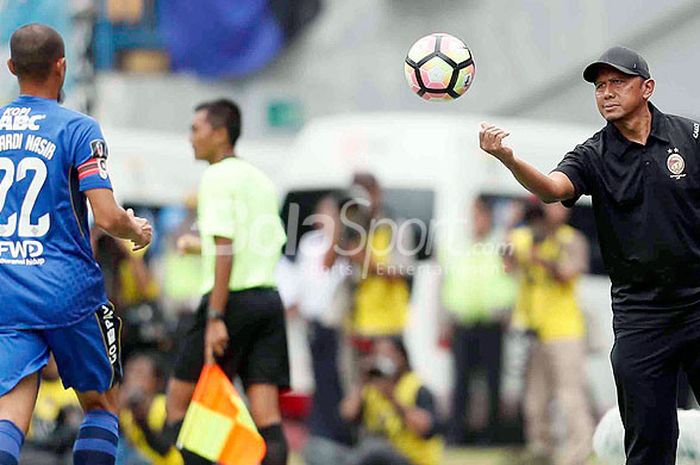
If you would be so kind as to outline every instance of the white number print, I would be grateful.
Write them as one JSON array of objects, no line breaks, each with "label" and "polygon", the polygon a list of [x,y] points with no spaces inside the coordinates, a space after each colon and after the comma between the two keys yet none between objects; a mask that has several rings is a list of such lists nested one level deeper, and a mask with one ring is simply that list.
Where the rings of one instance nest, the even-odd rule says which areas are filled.
[{"label": "white number print", "polygon": [[8,237],[14,235],[16,231],[19,237],[41,237],[48,233],[50,226],[50,213],[43,214],[35,225],[31,223],[31,215],[39,194],[47,178],[47,169],[45,164],[40,158],[29,157],[21,160],[18,164],[16,170],[12,161],[8,158],[0,158],[0,171],[3,175],[0,185],[0,214],[4,208],[8,193],[14,182],[22,181],[27,175],[28,171],[34,171],[34,176],[28,188],[21,206],[19,217],[19,225],[16,211],[8,216],[6,224],[0,223],[0,237]]},{"label": "white number print", "polygon": [[[2,180],[0,183],[0,212],[1,214],[4,207],[8,192],[14,181],[15,168],[13,162],[8,158],[0,158],[0,172],[4,173]],[[17,222],[17,213],[12,213],[8,218],[5,224],[0,223],[0,237],[7,237],[13,235],[15,231]]]}]

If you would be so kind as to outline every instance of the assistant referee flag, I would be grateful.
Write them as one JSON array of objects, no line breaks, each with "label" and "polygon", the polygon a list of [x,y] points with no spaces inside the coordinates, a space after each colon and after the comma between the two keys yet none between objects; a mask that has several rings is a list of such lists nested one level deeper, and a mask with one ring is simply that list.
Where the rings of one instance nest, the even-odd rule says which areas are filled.
[{"label": "assistant referee flag", "polygon": [[222,465],[258,465],[265,455],[266,451],[265,443],[258,431],[243,401],[229,379],[217,364],[206,364],[203,369],[187,412],[177,442],[178,448],[183,448]]}]

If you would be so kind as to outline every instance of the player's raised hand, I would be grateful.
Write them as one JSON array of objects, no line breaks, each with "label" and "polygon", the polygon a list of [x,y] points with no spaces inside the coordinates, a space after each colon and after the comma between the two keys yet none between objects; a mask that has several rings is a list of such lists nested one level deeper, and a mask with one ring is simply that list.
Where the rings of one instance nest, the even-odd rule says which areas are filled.
[{"label": "player's raised hand", "polygon": [[510,133],[487,122],[482,122],[479,134],[479,140],[481,149],[495,157],[505,164],[508,164],[514,157],[512,149],[503,144],[503,139],[509,135]]},{"label": "player's raised hand", "polygon": [[132,209],[128,209],[127,212],[132,222],[134,233],[133,237],[131,239],[134,244],[133,251],[137,251],[143,249],[150,244],[152,237],[152,226],[147,219],[135,216]]}]

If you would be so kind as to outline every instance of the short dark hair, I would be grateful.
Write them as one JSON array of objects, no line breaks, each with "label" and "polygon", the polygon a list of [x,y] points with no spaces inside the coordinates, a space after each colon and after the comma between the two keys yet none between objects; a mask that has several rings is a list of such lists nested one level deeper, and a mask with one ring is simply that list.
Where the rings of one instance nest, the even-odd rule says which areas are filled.
[{"label": "short dark hair", "polygon": [[48,78],[51,71],[51,66],[59,59],[65,57],[65,46],[61,35],[53,29],[43,24],[33,23],[21,27],[12,34],[10,41],[10,55],[17,77],[21,80],[44,81]]},{"label": "short dark hair", "polygon": [[234,146],[241,133],[241,113],[239,107],[232,101],[228,99],[220,99],[202,103],[195,107],[195,111],[207,111],[207,120],[212,127],[217,128],[225,128],[228,134],[230,144]]}]

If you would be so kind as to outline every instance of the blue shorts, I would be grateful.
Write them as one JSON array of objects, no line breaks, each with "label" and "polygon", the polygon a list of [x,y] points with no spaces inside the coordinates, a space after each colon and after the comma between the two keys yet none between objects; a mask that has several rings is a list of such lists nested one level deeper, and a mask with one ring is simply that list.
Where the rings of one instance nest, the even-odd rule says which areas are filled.
[{"label": "blue shorts", "polygon": [[120,381],[122,376],[121,351],[121,320],[117,317],[112,304],[104,304],[93,314],[76,323],[65,327],[46,330],[0,330],[0,397],[10,391],[24,378],[42,369],[48,362],[50,352],[54,355],[64,387],[74,389],[78,392],[94,391],[103,392],[107,391]]}]

